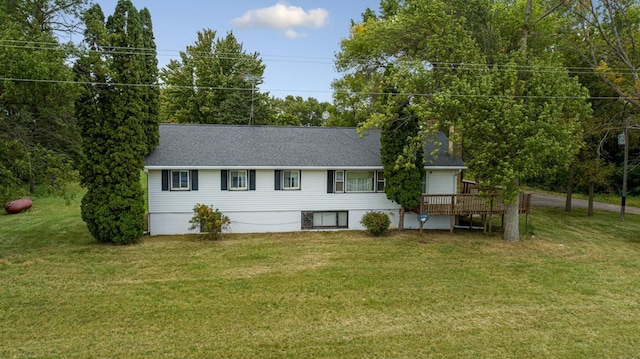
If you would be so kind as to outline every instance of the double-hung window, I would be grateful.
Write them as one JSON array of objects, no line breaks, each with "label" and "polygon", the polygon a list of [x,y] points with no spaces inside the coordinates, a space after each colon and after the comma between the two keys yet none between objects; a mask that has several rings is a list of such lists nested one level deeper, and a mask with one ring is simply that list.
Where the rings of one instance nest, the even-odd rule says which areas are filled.
[{"label": "double-hung window", "polygon": [[377,171],[377,175],[376,190],[378,192],[384,192],[385,183],[384,172],[382,171]]},{"label": "double-hung window", "polygon": [[161,170],[161,185],[162,191],[198,191],[198,170]]},{"label": "double-hung window", "polygon": [[172,170],[171,173],[171,190],[189,190],[189,171],[185,170]]},{"label": "double-hung window", "polygon": [[284,170],[283,173],[283,189],[288,190],[293,190],[300,189],[300,171],[298,170]]},{"label": "double-hung window", "polygon": [[247,190],[248,186],[247,170],[230,170],[230,190]]},{"label": "double-hung window", "polygon": [[256,190],[256,170],[220,170],[220,186],[221,190],[225,191],[229,190],[234,191],[252,191]]},{"label": "double-hung window", "polygon": [[274,170],[274,190],[301,190],[301,170]]},{"label": "double-hung window", "polygon": [[341,193],[339,192],[344,192],[344,171],[335,171],[335,192]]}]

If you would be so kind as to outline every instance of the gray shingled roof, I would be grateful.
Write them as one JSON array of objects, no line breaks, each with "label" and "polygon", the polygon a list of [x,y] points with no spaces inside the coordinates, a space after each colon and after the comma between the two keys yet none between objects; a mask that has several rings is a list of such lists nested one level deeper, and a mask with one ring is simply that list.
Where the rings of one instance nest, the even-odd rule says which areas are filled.
[{"label": "gray shingled roof", "polygon": [[[248,168],[257,167],[325,167],[329,168],[356,167],[382,167],[380,152],[379,131],[372,130],[365,136],[361,138],[354,128],[316,127],[250,126],[215,125],[160,124],[160,144],[145,160],[146,167],[236,167],[240,166]],[[448,140],[441,132],[438,136],[441,148],[437,158],[429,160],[433,144],[425,146],[425,154],[428,166],[463,167],[462,159],[450,157],[447,150]]]}]

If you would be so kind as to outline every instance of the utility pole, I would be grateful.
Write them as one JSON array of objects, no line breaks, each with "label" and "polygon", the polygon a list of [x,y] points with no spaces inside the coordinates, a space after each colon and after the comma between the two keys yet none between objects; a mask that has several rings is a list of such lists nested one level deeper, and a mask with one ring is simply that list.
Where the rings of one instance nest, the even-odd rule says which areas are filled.
[{"label": "utility pole", "polygon": [[624,152],[623,175],[623,182],[621,198],[620,221],[624,222],[625,209],[626,205],[627,186],[628,166],[629,144],[629,124],[630,116],[627,116],[625,120],[624,133],[623,132],[624,140]]},{"label": "utility pole", "polygon": [[260,79],[259,77],[251,74],[246,74],[245,77],[246,80],[251,81],[252,86],[251,91],[251,108],[250,112],[249,125],[251,125],[255,124],[254,104],[255,86],[256,81]]}]

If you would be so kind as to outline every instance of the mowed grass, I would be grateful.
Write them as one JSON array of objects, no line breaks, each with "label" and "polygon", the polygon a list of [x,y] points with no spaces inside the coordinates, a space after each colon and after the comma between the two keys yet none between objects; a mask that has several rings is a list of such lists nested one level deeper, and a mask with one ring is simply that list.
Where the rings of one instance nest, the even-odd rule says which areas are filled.
[{"label": "mowed grass", "polygon": [[376,238],[359,231],[248,235],[230,234],[218,241],[204,241],[192,236],[146,237],[134,246],[99,245],[91,239],[79,215],[79,196],[69,208],[55,198],[36,198],[32,212],[15,215],[0,215],[0,358],[24,357],[133,358],[151,357],[260,358],[466,357],[631,358],[640,356],[640,217],[629,215],[622,224],[615,213],[597,212],[595,218],[587,218],[582,210],[567,214],[555,209],[535,209],[528,228],[533,232],[517,244],[504,243],[499,234],[487,235],[475,231],[427,232],[421,237],[415,230]]},{"label": "mowed grass", "polygon": [[[600,202],[618,205],[621,205],[621,196],[613,194],[597,194],[593,197],[595,202]],[[640,197],[636,196],[626,196],[625,202],[626,206],[631,206],[640,207]],[[581,199],[588,200],[588,195],[582,194],[575,194],[571,197]]]}]

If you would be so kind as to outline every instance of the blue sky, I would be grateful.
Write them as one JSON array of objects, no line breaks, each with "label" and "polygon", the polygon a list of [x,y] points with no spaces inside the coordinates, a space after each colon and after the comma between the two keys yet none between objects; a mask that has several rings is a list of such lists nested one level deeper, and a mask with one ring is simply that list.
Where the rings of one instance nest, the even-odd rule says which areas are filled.
[{"label": "blue sky", "polygon": [[[266,66],[263,84],[259,87],[262,92],[268,91],[272,96],[283,97],[290,95],[315,98],[321,101],[331,101],[331,81],[340,76],[335,71],[333,63],[335,53],[339,51],[339,41],[349,35],[350,19],[359,20],[362,12],[368,7],[378,10],[379,0],[325,0],[321,1],[301,0],[280,1],[276,0],[188,1],[179,2],[151,0],[132,0],[137,9],[147,7],[151,12],[158,51],[158,60],[161,68],[173,58],[178,58],[178,53],[195,42],[197,32],[205,28],[215,30],[220,37],[232,31],[247,53],[258,52]],[[113,13],[117,0],[93,0],[101,6],[106,17]]]}]

